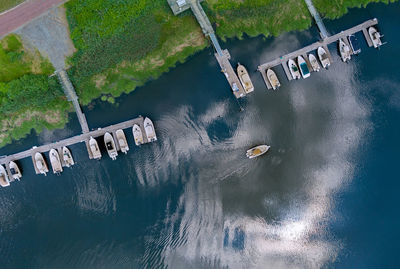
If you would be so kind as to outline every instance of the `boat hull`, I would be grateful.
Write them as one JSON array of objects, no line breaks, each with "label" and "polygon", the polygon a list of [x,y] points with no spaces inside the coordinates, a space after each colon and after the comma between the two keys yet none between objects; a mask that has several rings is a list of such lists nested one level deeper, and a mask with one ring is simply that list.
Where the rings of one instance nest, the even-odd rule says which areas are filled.
[{"label": "boat hull", "polygon": [[68,148],[64,146],[63,149],[63,158],[65,165],[65,166],[69,167],[74,165],[75,164],[71,153],[69,149]]},{"label": "boat hull", "polygon": [[275,90],[281,86],[279,81],[277,77],[275,72],[271,69],[268,69],[266,73],[268,81],[269,81],[273,89],[274,90]]},{"label": "boat hull", "polygon": [[155,129],[153,123],[150,119],[146,117],[144,121],[144,127],[146,135],[148,142],[153,142],[157,141],[157,137],[155,131]]},{"label": "boat hull", "polygon": [[97,142],[92,136],[89,141],[89,147],[92,154],[93,159],[101,159],[102,155]]},{"label": "boat hull", "polygon": [[116,160],[116,158],[118,155],[118,153],[116,149],[115,142],[113,137],[110,133],[106,132],[104,136],[104,142],[106,146],[107,151],[109,156],[112,160]]},{"label": "boat hull", "polygon": [[10,184],[9,180],[8,175],[4,167],[2,166],[4,165],[0,165],[0,186],[2,187],[6,187],[10,186]]},{"label": "boat hull", "polygon": [[314,72],[319,72],[320,70],[320,65],[318,63],[317,58],[313,55],[315,54],[309,54],[308,58]]},{"label": "boat hull", "polygon": [[122,129],[120,129],[116,131],[117,140],[121,150],[123,153],[127,154],[128,150],[129,152],[129,147],[127,141],[127,140],[124,133]]},{"label": "boat hull", "polygon": [[246,93],[247,94],[254,91],[254,87],[247,70],[244,66],[239,63],[237,69],[238,76],[241,83]]},{"label": "boat hull", "polygon": [[290,59],[288,62],[288,64],[289,70],[291,74],[293,79],[300,79],[301,75],[299,70],[294,60]]},{"label": "boat hull", "polygon": [[310,77],[310,72],[306,62],[302,56],[298,56],[298,63],[299,69],[303,78],[307,78]]},{"label": "boat hull", "polygon": [[320,61],[323,68],[327,69],[330,65],[330,61],[327,53],[325,49],[321,47],[320,46],[317,50],[318,57]]},{"label": "boat hull", "polygon": [[141,128],[136,124],[132,127],[132,131],[134,138],[135,143],[138,147],[139,146],[144,143],[143,134]]},{"label": "boat hull", "polygon": [[247,158],[252,159],[260,156],[264,154],[269,151],[270,146],[266,145],[261,145],[254,147],[246,151],[246,157],[249,157]]},{"label": "boat hull", "polygon": [[35,163],[37,170],[38,168],[39,173],[46,175],[46,174],[49,170],[47,164],[44,159],[42,154],[38,152],[36,152],[35,155]]},{"label": "boat hull", "polygon": [[22,175],[21,171],[18,166],[14,161],[10,161],[9,165],[11,174],[14,180],[21,180],[19,179],[23,176]]},{"label": "boat hull", "polygon": [[341,56],[343,62],[346,62],[350,60],[351,58],[351,51],[349,46],[341,39],[339,39],[339,43],[338,44],[339,48],[339,52]]}]

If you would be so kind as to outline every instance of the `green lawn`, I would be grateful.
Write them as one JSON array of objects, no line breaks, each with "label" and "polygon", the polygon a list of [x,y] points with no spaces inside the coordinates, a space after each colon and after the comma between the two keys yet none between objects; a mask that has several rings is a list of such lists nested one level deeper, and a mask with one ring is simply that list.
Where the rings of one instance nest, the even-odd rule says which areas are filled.
[{"label": "green lawn", "polygon": [[0,13],[2,13],[2,12],[11,8],[25,1],[26,0],[1,0],[0,3]]}]

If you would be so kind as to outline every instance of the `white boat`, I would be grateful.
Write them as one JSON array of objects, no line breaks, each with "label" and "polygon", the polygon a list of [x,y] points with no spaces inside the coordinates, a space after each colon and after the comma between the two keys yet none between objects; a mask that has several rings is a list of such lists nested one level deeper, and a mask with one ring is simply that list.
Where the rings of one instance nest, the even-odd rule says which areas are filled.
[{"label": "white boat", "polygon": [[371,26],[370,28],[369,26],[368,32],[373,44],[374,48],[379,48],[382,44],[381,37],[383,37],[384,36],[380,34],[375,27]]},{"label": "white boat", "polygon": [[4,165],[0,165],[0,185],[1,187],[5,187],[10,186],[10,184],[8,176],[6,171],[4,167],[2,166]]},{"label": "white boat", "polygon": [[304,79],[310,77],[310,72],[307,64],[305,60],[302,56],[298,56],[297,60],[298,62],[298,64],[301,74]]},{"label": "white boat", "polygon": [[146,135],[148,142],[153,142],[157,140],[157,139],[154,126],[152,122],[149,118],[146,117],[144,121],[144,127]]},{"label": "white boat", "polygon": [[141,129],[136,123],[135,125],[133,125],[132,131],[133,133],[135,144],[138,146],[144,143],[143,136]]},{"label": "white boat", "polygon": [[270,83],[273,89],[274,90],[275,90],[281,86],[276,74],[272,69],[268,69],[266,73],[268,80]]},{"label": "white boat", "polygon": [[90,137],[89,144],[90,149],[92,153],[93,158],[95,159],[99,159],[103,156],[102,155],[97,142],[93,137]]},{"label": "white boat", "polygon": [[329,67],[331,63],[329,59],[329,57],[326,51],[323,47],[318,47],[317,52],[318,56],[323,68],[327,69]]},{"label": "white boat", "polygon": [[49,153],[50,161],[52,168],[54,174],[58,174],[62,172],[63,170],[62,165],[58,151],[55,149],[51,149]]},{"label": "white boat", "polygon": [[338,42],[338,44],[340,55],[344,63],[351,59],[351,50],[349,46],[340,38]]},{"label": "white boat", "polygon": [[66,167],[69,167],[74,165],[75,164],[73,158],[69,149],[65,146],[62,149],[63,155],[63,159]]},{"label": "white boat", "polygon": [[298,68],[294,60],[290,59],[289,58],[288,65],[289,69],[291,74],[293,78],[294,79],[299,79],[301,76]]},{"label": "white boat", "polygon": [[22,174],[19,168],[15,162],[14,161],[10,161],[9,165],[11,174],[14,180],[18,180],[19,181],[22,176]]},{"label": "white boat", "polygon": [[259,156],[264,154],[269,150],[270,146],[266,145],[261,145],[254,147],[246,151],[246,157],[250,158],[251,159]]},{"label": "white boat", "polygon": [[109,156],[112,160],[116,160],[116,158],[118,155],[118,153],[116,149],[115,142],[113,137],[110,133],[106,132],[104,136],[104,142],[106,146],[107,151]]},{"label": "white boat", "polygon": [[239,63],[238,64],[237,71],[239,79],[246,93],[247,94],[254,91],[254,87],[247,71],[245,67]]},{"label": "white boat", "polygon": [[310,63],[314,72],[319,72],[320,70],[320,65],[318,63],[317,58],[313,55],[315,54],[310,54],[308,55],[309,61]]},{"label": "white boat", "polygon": [[122,152],[126,154],[129,150],[129,146],[128,145],[127,140],[124,133],[122,129],[118,129],[116,132],[116,135],[118,143]]},{"label": "white boat", "polygon": [[38,152],[36,152],[34,157],[35,161],[36,167],[39,171],[42,174],[46,175],[46,174],[49,170],[47,165],[44,159],[42,154]]}]

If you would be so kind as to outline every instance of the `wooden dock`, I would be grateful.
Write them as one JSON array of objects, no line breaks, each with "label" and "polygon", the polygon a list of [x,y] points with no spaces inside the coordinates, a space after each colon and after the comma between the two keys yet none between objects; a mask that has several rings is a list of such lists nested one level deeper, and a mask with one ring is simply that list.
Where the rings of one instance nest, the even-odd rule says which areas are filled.
[{"label": "wooden dock", "polygon": [[258,70],[261,74],[268,89],[272,89],[272,88],[266,76],[266,70],[277,66],[281,64],[289,81],[293,79],[288,68],[287,63],[289,59],[294,59],[301,55],[304,57],[311,71],[310,65],[308,61],[308,53],[317,50],[318,47],[323,47],[327,52],[331,62],[332,62],[332,58],[329,51],[328,45],[335,42],[337,42],[341,37],[346,44],[348,44],[347,37],[358,32],[362,31],[369,47],[373,46],[372,45],[372,41],[369,36],[367,30],[370,27],[378,24],[378,20],[376,18],[367,21],[351,28],[334,35],[329,36],[322,40],[280,57],[272,61],[263,64],[258,66]]}]

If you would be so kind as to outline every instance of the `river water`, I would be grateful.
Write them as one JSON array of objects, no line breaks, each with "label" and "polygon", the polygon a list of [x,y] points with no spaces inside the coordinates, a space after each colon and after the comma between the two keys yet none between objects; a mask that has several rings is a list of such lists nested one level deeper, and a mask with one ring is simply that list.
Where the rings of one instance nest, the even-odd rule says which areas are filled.
[{"label": "river water", "polygon": [[[367,47],[361,32],[359,38],[363,51],[348,64],[341,63],[334,45],[330,48],[335,61],[329,70],[313,74],[306,80],[287,82],[281,68],[276,68],[283,86],[276,92],[268,91],[256,69],[259,64],[318,40],[318,34],[315,28],[299,33],[289,33],[276,38],[246,38],[242,40],[230,40],[222,46],[230,50],[233,63],[239,62],[247,66],[257,90],[240,102],[242,112],[230,91],[210,49],[206,49],[164,75],[129,94],[117,98],[118,106],[95,101],[94,105],[84,108],[90,127],[95,128],[143,115],[153,118],[160,141],[135,148],[131,131],[126,131],[131,147],[131,152],[112,162],[105,154],[100,161],[89,160],[83,143],[70,147],[77,163],[72,169],[65,169],[61,176],[36,176],[30,159],[20,160],[24,175],[22,181],[0,190],[0,260],[2,268],[319,268],[395,268],[398,264],[396,244],[400,238],[398,210],[400,185],[397,174],[400,127],[399,56],[400,3],[390,5],[374,4],[365,9],[355,9],[339,20],[326,22],[326,26],[332,34],[376,16],[387,43],[380,51]],[[76,115],[72,114],[66,129],[36,134],[1,149],[0,154],[10,153],[80,133]],[[269,154],[254,160],[245,159],[245,150],[262,142],[271,145]]]}]

